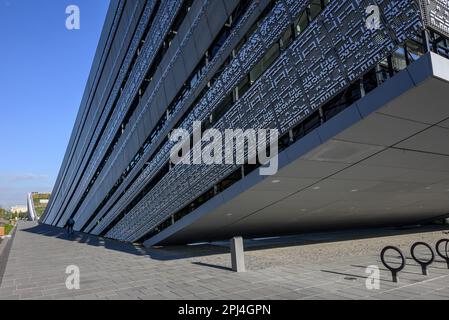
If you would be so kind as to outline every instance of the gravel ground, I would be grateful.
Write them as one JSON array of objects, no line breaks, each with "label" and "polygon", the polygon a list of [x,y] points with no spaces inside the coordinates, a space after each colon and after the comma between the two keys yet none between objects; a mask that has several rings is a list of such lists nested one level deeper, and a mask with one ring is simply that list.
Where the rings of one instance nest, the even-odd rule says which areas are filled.
[{"label": "gravel ground", "polygon": [[[410,248],[412,244],[418,241],[426,242],[433,247],[438,240],[449,237],[445,232],[449,231],[449,226],[436,226],[404,230],[397,230],[389,229],[352,232],[345,232],[325,234],[319,234],[291,237],[279,239],[265,241],[256,244],[252,241],[246,243],[245,262],[249,270],[257,270],[282,265],[289,265],[325,263],[358,256],[377,256],[385,246],[392,245],[399,247],[406,256],[410,256]],[[230,267],[229,255],[225,254],[216,254],[195,259],[202,263],[226,267]],[[328,240],[317,240],[317,238],[328,238]]]}]

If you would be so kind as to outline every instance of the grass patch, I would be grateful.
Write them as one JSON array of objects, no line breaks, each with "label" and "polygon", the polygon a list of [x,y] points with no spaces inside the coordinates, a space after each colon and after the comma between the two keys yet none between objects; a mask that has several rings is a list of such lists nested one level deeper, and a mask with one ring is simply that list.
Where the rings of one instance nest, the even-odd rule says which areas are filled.
[{"label": "grass patch", "polygon": [[5,228],[5,235],[9,235],[12,230],[14,227],[15,226],[8,224],[4,224],[6,225],[0,225],[1,226]]},{"label": "grass patch", "polygon": [[8,236],[12,230],[14,227],[14,226],[8,224],[6,225],[5,226],[5,232]]}]

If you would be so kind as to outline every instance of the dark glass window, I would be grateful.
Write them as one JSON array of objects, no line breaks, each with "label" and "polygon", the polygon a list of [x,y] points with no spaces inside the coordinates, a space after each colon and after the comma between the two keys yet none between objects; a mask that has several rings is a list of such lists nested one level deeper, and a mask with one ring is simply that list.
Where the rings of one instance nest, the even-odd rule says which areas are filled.
[{"label": "dark glass window", "polygon": [[245,76],[244,78],[239,84],[237,88],[238,94],[238,98],[241,98],[249,89],[251,85],[250,86],[250,81],[249,76]]},{"label": "dark glass window", "polygon": [[230,92],[224,99],[214,110],[212,114],[213,123],[216,123],[229,109],[232,105],[234,101],[232,92],[231,94]]},{"label": "dark glass window", "polygon": [[229,27],[224,27],[214,41],[209,52],[209,59],[212,60],[216,55],[224,44],[228,37],[229,37],[231,30]]},{"label": "dark glass window", "polygon": [[309,20],[307,12],[307,10],[305,10],[299,17],[296,22],[295,25],[295,30],[296,36],[297,36],[303,32],[307,27],[309,24]]},{"label": "dark glass window", "polygon": [[281,50],[284,50],[292,43],[293,39],[293,32],[292,28],[288,28],[284,33],[281,38],[280,41],[280,46]]},{"label": "dark glass window", "polygon": [[398,72],[406,68],[407,67],[406,54],[404,47],[400,46],[392,55],[392,62],[393,70],[396,72]]},{"label": "dark glass window", "polygon": [[310,20],[314,20],[321,12],[323,8],[322,5],[321,0],[313,0],[310,5],[309,7],[310,13]]},{"label": "dark glass window", "polygon": [[423,45],[417,42],[409,40],[409,41],[406,42],[406,45],[408,56],[411,61],[412,62],[418,60],[425,52],[424,51]]},{"label": "dark glass window", "polygon": [[270,48],[258,64],[251,70],[250,75],[250,79],[252,85],[262,74],[263,74],[279,55],[280,53],[280,48],[278,43],[276,43]]}]

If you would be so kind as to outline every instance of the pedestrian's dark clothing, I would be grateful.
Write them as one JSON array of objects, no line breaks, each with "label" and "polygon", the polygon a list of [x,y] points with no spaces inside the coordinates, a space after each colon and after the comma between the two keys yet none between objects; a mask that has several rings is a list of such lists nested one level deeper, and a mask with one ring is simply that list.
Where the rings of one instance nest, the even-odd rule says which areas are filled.
[{"label": "pedestrian's dark clothing", "polygon": [[67,222],[66,226],[68,234],[73,234],[74,232],[73,228],[75,223],[74,219],[72,218],[70,218]]}]

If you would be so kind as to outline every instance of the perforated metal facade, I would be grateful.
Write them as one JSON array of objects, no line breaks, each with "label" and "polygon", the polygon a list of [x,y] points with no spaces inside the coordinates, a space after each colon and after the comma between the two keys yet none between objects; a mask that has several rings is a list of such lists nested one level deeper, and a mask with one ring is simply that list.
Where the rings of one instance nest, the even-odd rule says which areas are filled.
[{"label": "perforated metal facade", "polygon": [[[194,0],[186,12],[180,14],[186,1],[123,1],[112,3],[87,89],[64,162],[43,222],[63,227],[71,215],[76,219],[75,229],[125,241],[136,241],[237,169],[235,165],[216,165],[174,166],[153,185],[148,187],[166,164],[173,144],[165,138],[175,126],[191,130],[193,121],[204,121],[244,79],[273,45],[279,41],[310,4],[310,0],[249,1],[244,11],[232,27],[212,59],[207,61],[198,77],[174,105],[174,101],[209,48],[241,3],[237,0]],[[357,80],[408,39],[422,33],[424,26],[420,4],[413,0],[342,1],[329,1],[316,18],[286,47],[243,96],[239,97],[214,125],[217,129],[236,128],[276,128],[284,134]],[[436,10],[435,2],[447,8],[445,1],[431,1],[428,22],[439,30],[444,28],[446,11]],[[366,27],[367,7],[374,4],[380,8],[381,22],[379,30],[371,30]],[[170,42],[156,66],[150,80],[146,78],[168,36]],[[241,47],[237,45],[258,19],[261,19]],[[207,85],[227,59],[227,65],[211,86]],[[179,20],[180,24],[172,36],[173,24]],[[265,17],[259,18],[263,10],[269,10]],[[136,195],[143,192],[143,196],[135,202]],[[146,81],[145,90],[140,89]]]}]

